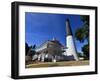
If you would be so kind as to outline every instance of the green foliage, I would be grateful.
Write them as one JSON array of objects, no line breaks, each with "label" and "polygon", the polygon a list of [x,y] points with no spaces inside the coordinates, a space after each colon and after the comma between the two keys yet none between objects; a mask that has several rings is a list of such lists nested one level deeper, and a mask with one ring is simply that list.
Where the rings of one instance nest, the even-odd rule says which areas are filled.
[{"label": "green foliage", "polygon": [[35,54],[35,51],[36,45],[30,46],[29,47],[27,43],[25,43],[25,51],[26,57],[27,55],[33,57],[31,56]]},{"label": "green foliage", "polygon": [[84,54],[85,59],[89,59],[89,16],[83,15],[82,17],[81,15],[81,19],[83,23],[83,25],[81,27],[76,30],[75,35],[76,39],[82,43],[85,41],[83,40],[87,40],[88,44],[87,44],[82,47],[82,51]]},{"label": "green foliage", "polygon": [[27,43],[25,43],[25,54],[26,56],[29,50],[29,47]]},{"label": "green foliage", "polygon": [[84,42],[85,38],[84,29],[82,28],[78,28],[76,32],[75,31],[75,35],[76,39],[80,41],[80,42]]},{"label": "green foliage", "polygon": [[29,47],[28,56],[32,56],[31,57],[37,52],[35,51],[36,45],[31,46]]},{"label": "green foliage", "polygon": [[86,24],[89,26],[89,16],[85,15],[83,15],[82,17],[81,15],[81,20]]},{"label": "green foliage", "polygon": [[78,54],[78,57],[83,57],[81,53],[80,52],[76,53]]},{"label": "green foliage", "polygon": [[82,49],[83,52],[85,56],[85,59],[89,59],[89,44],[87,44],[83,46]]},{"label": "green foliage", "polygon": [[81,16],[81,21],[82,19],[83,24],[79,29],[78,27],[75,33],[75,35],[76,39],[80,41],[80,42],[84,42],[84,41],[86,38],[89,43],[89,16]]}]

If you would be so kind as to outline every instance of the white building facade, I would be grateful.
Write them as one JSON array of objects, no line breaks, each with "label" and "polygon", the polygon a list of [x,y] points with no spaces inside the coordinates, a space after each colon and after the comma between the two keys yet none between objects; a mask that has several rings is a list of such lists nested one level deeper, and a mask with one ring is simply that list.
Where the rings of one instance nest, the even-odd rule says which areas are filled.
[{"label": "white building facade", "polygon": [[66,38],[66,47],[64,48],[62,44],[57,40],[56,39],[50,40],[49,40],[45,42],[39,47],[36,49],[36,53],[33,57],[32,59],[35,60],[36,58],[39,62],[40,61],[44,62],[45,60],[54,62],[59,61],[68,61],[73,60],[78,61],[79,60],[78,57],[74,41],[72,31],[70,26],[70,22],[68,18],[66,21],[66,35],[67,33]]}]

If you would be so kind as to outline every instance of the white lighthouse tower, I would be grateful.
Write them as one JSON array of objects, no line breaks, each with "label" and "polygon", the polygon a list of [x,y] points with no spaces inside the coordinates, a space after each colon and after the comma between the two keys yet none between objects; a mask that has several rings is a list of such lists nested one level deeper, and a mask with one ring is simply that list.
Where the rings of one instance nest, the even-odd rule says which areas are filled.
[{"label": "white lighthouse tower", "polygon": [[79,60],[77,54],[75,44],[73,38],[73,36],[71,28],[69,19],[67,19],[66,22],[66,34],[67,32],[66,39],[66,44],[67,46],[66,53],[69,58],[69,60],[74,60],[78,61]]}]

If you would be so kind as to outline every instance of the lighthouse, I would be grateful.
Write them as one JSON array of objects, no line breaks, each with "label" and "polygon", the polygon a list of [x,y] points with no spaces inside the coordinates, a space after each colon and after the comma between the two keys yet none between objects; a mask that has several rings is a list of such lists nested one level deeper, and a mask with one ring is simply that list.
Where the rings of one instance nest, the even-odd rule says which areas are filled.
[{"label": "lighthouse", "polygon": [[66,38],[66,46],[67,44],[66,54],[69,58],[69,60],[74,60],[78,61],[79,60],[78,57],[75,45],[73,38],[73,36],[71,28],[69,19],[67,19],[66,22],[66,35],[67,33]]}]

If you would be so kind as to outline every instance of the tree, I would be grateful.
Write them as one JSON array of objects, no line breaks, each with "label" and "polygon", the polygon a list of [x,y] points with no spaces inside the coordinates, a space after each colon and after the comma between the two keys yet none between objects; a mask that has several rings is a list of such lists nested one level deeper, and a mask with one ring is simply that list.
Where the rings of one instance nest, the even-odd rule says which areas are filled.
[{"label": "tree", "polygon": [[29,50],[29,47],[27,43],[25,43],[25,54],[26,56]]},{"label": "tree", "polygon": [[35,48],[36,50],[36,45],[32,45],[34,46],[30,46],[28,52],[28,54],[27,55],[31,57],[36,53]]},{"label": "tree", "polygon": [[81,27],[76,30],[75,35],[76,39],[80,41],[80,42],[84,42],[85,38],[89,44],[89,16],[81,16],[81,21],[82,19],[83,25]]},{"label": "tree", "polygon": [[83,57],[83,56],[80,52],[76,53],[78,54],[78,57]]},{"label": "tree", "polygon": [[83,40],[87,40],[88,44],[84,45],[82,48],[82,50],[84,54],[86,59],[89,59],[89,16],[85,16],[87,15],[83,16],[85,15],[81,16],[81,20],[83,23],[83,25],[79,28],[76,30],[75,35],[76,39],[82,43],[85,41]]},{"label": "tree", "polygon": [[36,45],[30,46],[28,46],[27,42],[25,45],[26,49],[26,53],[25,60],[26,64],[27,64],[32,61],[32,57],[36,52],[35,51]]},{"label": "tree", "polygon": [[78,28],[75,34],[76,39],[82,43],[83,43],[85,39],[84,28]]},{"label": "tree", "polygon": [[86,23],[89,27],[89,16],[85,15],[82,15],[81,17],[82,23],[83,21],[85,25]]},{"label": "tree", "polygon": [[83,52],[85,56],[84,55],[85,59],[89,59],[89,45],[87,44],[83,46],[82,49]]}]

